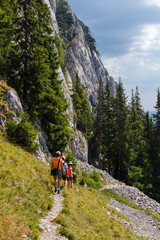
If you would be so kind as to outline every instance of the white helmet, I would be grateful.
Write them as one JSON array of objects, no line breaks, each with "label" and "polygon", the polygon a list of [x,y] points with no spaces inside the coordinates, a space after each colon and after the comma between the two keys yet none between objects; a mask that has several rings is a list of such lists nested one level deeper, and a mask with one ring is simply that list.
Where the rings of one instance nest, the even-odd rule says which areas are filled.
[{"label": "white helmet", "polygon": [[56,153],[57,156],[60,156],[61,154],[60,150],[59,152],[58,150]]},{"label": "white helmet", "polygon": [[62,160],[65,160],[65,156],[62,156]]}]

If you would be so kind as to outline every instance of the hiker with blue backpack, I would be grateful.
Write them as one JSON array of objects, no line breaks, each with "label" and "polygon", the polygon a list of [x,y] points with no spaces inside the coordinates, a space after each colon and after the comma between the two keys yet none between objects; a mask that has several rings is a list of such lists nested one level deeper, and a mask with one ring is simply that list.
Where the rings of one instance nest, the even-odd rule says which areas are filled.
[{"label": "hiker with blue backpack", "polygon": [[67,170],[68,166],[66,162],[65,163],[65,158],[66,157],[62,156],[63,163],[64,173],[63,177],[64,183],[64,188],[66,188],[67,184]]},{"label": "hiker with blue backpack", "polygon": [[51,175],[53,175],[55,183],[55,193],[57,192],[59,195],[61,188],[61,181],[63,174],[64,176],[63,160],[61,158],[61,153],[62,152],[58,151],[56,152],[56,156],[52,158],[51,165]]}]

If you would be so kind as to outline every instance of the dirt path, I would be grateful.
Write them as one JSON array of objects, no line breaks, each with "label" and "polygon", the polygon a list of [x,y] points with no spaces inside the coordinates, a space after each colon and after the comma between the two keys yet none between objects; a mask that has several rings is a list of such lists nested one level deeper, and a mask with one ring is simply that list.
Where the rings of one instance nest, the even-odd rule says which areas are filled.
[{"label": "dirt path", "polygon": [[47,216],[41,219],[40,226],[43,230],[43,232],[40,237],[40,240],[66,240],[68,239],[58,234],[57,233],[57,228],[61,226],[52,222],[58,215],[62,209],[63,207],[62,203],[63,201],[63,196],[60,194],[55,194],[54,197],[54,204],[53,208],[52,208]]}]

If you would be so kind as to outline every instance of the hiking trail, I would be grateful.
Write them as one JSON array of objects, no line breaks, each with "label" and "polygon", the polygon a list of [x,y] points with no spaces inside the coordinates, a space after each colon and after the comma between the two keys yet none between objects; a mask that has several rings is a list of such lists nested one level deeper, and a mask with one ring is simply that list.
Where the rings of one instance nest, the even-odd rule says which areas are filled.
[{"label": "hiking trail", "polygon": [[41,219],[39,227],[40,226],[43,230],[43,231],[40,237],[40,240],[65,240],[69,239],[57,233],[57,228],[61,226],[60,225],[55,223],[54,220],[58,215],[61,211],[63,207],[63,199],[64,199],[62,195],[60,194],[54,194],[54,204],[53,208],[49,211],[48,215]]}]

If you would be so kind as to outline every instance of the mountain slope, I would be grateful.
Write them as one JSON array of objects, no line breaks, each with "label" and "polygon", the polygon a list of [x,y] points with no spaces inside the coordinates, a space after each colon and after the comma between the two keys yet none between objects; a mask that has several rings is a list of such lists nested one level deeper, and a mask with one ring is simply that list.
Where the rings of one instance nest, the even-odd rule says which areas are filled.
[{"label": "mountain slope", "polygon": [[48,166],[35,158],[35,157],[19,147],[7,142],[6,138],[0,133],[0,224],[0,239],[10,240],[11,239],[22,240],[24,235],[28,235],[32,239],[37,239],[39,232],[39,224],[38,220],[42,217],[48,209],[50,209],[53,203],[53,199],[51,197],[51,191],[53,182],[49,174],[50,172]]}]

